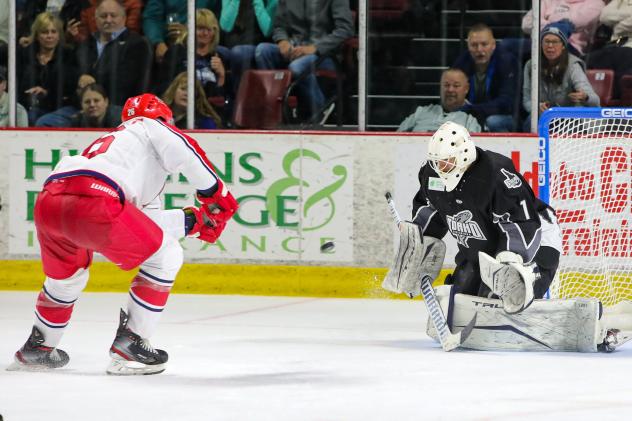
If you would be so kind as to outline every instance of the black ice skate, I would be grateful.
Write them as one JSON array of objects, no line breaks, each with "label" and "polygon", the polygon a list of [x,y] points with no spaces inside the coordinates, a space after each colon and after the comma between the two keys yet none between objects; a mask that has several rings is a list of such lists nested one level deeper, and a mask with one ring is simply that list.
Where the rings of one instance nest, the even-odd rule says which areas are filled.
[{"label": "black ice skate", "polygon": [[43,345],[45,339],[43,335],[37,327],[33,326],[32,333],[22,348],[16,352],[14,358],[15,362],[6,369],[10,371],[18,370],[37,371],[63,367],[69,362],[69,356],[65,351]]},{"label": "black ice skate", "polygon": [[127,327],[128,320],[128,316],[121,308],[120,321],[116,336],[109,352],[112,360],[106,371],[108,374],[117,375],[140,375],[157,374],[165,371],[165,364],[168,360],[168,355],[165,351],[157,349],[153,349],[148,340],[142,338]]}]

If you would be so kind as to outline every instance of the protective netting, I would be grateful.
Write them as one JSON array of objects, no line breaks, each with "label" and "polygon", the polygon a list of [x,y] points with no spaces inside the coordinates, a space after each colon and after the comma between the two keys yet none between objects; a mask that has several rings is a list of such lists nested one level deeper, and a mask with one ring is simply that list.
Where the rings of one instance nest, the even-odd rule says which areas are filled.
[{"label": "protective netting", "polygon": [[632,300],[632,130],[632,121],[622,118],[553,118],[549,125],[549,202],[556,211],[562,232],[563,251],[557,276],[551,287],[552,296],[561,298],[584,297],[597,297],[606,306],[612,306],[623,300]]}]

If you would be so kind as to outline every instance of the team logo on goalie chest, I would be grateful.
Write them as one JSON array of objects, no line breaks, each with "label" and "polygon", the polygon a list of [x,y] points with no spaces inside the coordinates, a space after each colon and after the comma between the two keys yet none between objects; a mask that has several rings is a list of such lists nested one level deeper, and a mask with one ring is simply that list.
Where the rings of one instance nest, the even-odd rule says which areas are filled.
[{"label": "team logo on goalie chest", "polygon": [[448,227],[451,233],[459,244],[469,248],[468,241],[469,239],[486,240],[486,239],[479,225],[474,221],[472,221],[472,213],[468,210],[464,210],[453,216],[447,215],[446,218]]}]

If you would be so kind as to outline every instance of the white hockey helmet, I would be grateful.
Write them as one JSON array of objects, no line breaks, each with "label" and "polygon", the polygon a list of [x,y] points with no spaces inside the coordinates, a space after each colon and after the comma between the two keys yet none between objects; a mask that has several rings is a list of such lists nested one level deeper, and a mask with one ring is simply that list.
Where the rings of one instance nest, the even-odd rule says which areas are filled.
[{"label": "white hockey helmet", "polygon": [[430,141],[428,148],[428,162],[434,170],[444,182],[446,191],[450,192],[457,186],[465,172],[476,159],[477,155],[475,146],[471,139],[468,131],[465,127],[453,122],[446,122],[435,132]]}]

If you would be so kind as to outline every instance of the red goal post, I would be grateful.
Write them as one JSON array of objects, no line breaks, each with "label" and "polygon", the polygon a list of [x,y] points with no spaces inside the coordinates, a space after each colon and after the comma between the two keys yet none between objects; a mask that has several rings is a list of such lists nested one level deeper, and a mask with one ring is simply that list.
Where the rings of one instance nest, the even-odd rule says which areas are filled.
[{"label": "red goal post", "polygon": [[539,196],[556,210],[562,233],[563,250],[557,275],[551,286],[551,296],[556,298],[597,297],[607,308],[632,299],[632,108],[572,108],[552,108],[543,113],[539,121]]}]

